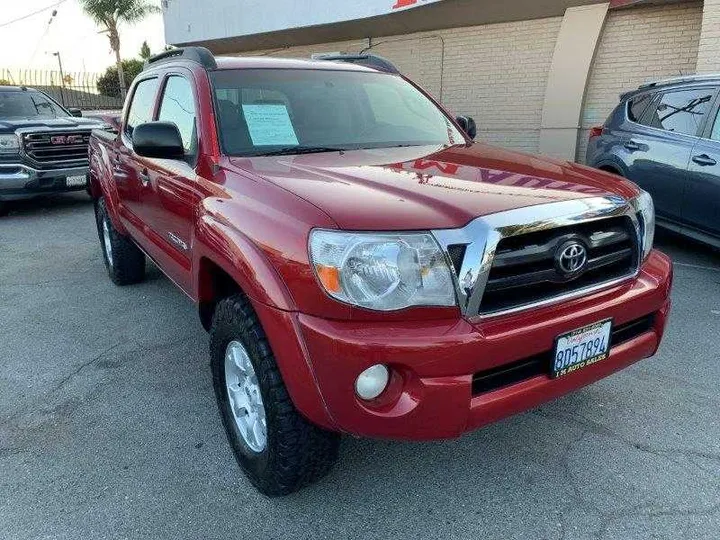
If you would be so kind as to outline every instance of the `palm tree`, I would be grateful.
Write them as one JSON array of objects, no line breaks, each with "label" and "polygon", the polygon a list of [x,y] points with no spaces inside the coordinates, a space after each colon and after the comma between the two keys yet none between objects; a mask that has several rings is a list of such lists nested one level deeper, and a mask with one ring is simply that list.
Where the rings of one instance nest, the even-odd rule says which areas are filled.
[{"label": "palm tree", "polygon": [[124,99],[126,92],[125,79],[120,56],[120,38],[118,30],[119,23],[134,23],[138,22],[150,14],[160,12],[160,8],[143,0],[80,0],[83,10],[90,17],[100,26],[104,27],[103,31],[107,32],[111,48],[115,54],[121,95]]}]

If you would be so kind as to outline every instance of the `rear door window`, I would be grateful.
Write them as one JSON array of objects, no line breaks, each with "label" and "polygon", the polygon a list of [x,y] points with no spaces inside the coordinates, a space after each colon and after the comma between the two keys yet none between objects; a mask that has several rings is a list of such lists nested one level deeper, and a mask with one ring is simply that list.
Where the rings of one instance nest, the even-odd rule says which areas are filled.
[{"label": "rear door window", "polygon": [[676,133],[695,136],[699,134],[705,118],[710,109],[715,92],[715,88],[703,88],[669,92],[665,93],[653,108],[650,114],[643,123],[652,127]]}]

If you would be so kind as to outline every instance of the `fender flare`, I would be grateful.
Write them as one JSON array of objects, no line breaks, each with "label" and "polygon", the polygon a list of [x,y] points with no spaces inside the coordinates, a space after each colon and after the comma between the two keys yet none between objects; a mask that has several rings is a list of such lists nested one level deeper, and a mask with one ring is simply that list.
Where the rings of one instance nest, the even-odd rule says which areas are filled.
[{"label": "fender flare", "polygon": [[218,269],[231,278],[240,290],[248,296],[262,324],[291,399],[299,411],[313,423],[329,429],[338,429],[328,410],[316,379],[303,337],[298,327],[295,303],[285,283],[259,247],[239,230],[207,214],[197,220],[193,244],[194,258],[193,290],[202,317],[203,305],[216,300],[216,292],[211,277],[207,273],[208,264]]},{"label": "fender flare", "polygon": [[261,250],[242,232],[226,223],[206,214],[198,219],[194,232],[193,245],[193,286],[194,296],[200,304],[213,293],[203,281],[203,274],[206,262],[210,262],[230,276],[250,299],[284,311],[295,311],[296,307],[289,290],[275,268],[271,265]]}]

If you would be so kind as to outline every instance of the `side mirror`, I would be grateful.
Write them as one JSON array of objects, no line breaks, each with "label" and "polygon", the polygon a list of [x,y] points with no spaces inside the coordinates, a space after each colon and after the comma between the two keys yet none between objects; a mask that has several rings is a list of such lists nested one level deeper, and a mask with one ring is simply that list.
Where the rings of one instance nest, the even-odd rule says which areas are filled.
[{"label": "side mirror", "polygon": [[182,159],[186,156],[181,136],[175,123],[167,122],[161,122],[157,121],[141,124],[135,127],[132,132],[132,141],[134,151],[139,155],[144,157],[168,159]]},{"label": "side mirror", "polygon": [[467,116],[457,116],[456,120],[465,133],[473,140],[477,137],[477,129],[475,120],[471,117]]},{"label": "side mirror", "polygon": [[78,108],[69,108],[68,111],[73,117],[83,117],[82,110]]}]

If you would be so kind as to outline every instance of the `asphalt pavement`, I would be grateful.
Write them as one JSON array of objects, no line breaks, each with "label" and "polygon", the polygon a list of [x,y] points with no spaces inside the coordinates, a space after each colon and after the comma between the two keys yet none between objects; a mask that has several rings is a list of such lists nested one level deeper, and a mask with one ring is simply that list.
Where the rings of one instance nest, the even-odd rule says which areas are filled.
[{"label": "asphalt pavement", "polygon": [[118,289],[106,278],[90,203],[84,193],[22,204],[0,222],[0,536],[3,540],[125,538],[186,539],[431,539],[720,539],[720,254],[676,236],[660,233],[657,244],[675,260],[674,309],[660,354],[565,398],[452,441],[433,443],[402,443],[344,438],[340,460],[327,479],[289,498],[270,500],[258,494],[238,469],[223,432],[213,396],[208,361],[208,341],[191,302],[152,266],[144,284]]}]

